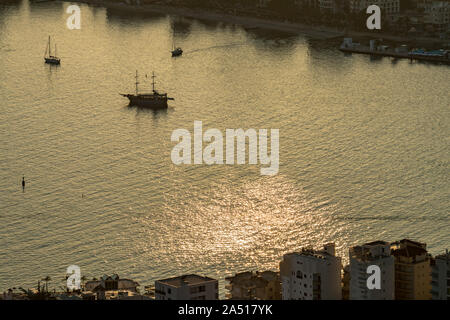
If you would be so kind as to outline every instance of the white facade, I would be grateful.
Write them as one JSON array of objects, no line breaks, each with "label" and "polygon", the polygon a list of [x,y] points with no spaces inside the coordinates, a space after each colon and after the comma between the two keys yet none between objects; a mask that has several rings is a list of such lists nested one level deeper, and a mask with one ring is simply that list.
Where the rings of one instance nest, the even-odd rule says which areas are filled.
[{"label": "white facade", "polygon": [[434,262],[432,266],[432,287],[431,291],[433,300],[450,300],[450,254],[447,249],[446,253],[435,257]]},{"label": "white facade", "polygon": [[92,292],[96,290],[110,291],[115,290],[122,290],[126,291],[137,292],[137,288],[139,287],[139,283],[135,281],[128,279],[120,279],[118,275],[114,274],[115,275],[109,276],[105,275],[100,278],[100,280],[95,280],[87,281],[84,287],[84,291],[90,291]]},{"label": "white facade", "polygon": [[[350,263],[350,273],[349,300],[393,300],[395,297],[395,259],[390,253],[390,243],[382,241],[375,241],[377,242],[368,243],[361,246],[356,246],[349,249]],[[375,265],[379,267],[381,272],[381,289],[369,289],[367,286],[367,279],[372,275],[367,273],[367,268],[371,265]]]},{"label": "white facade", "polygon": [[218,280],[206,277],[191,274],[167,279],[155,281],[155,300],[218,300]]},{"label": "white facade", "polygon": [[280,264],[280,275],[282,286],[282,300],[339,300],[342,298],[341,279],[341,273],[342,267],[341,258],[335,256],[335,245],[332,243],[324,246],[323,250],[304,249],[300,252],[289,253],[284,255],[283,260]]}]

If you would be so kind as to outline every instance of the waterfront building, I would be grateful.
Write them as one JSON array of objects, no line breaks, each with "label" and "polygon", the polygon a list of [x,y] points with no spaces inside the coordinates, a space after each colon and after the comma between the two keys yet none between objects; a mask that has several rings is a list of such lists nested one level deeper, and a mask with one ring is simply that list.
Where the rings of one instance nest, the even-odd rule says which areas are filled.
[{"label": "waterfront building", "polygon": [[433,300],[450,300],[450,253],[447,249],[445,253],[437,256],[431,260],[432,272],[432,280],[431,285],[432,287],[431,292]]},{"label": "waterfront building", "polygon": [[323,13],[328,13],[335,14],[337,10],[338,6],[337,2],[340,0],[294,0],[295,4],[299,7],[305,7],[318,9]]},{"label": "waterfront building", "polygon": [[192,274],[155,281],[155,299],[158,300],[218,300],[218,280],[203,276]]},{"label": "waterfront building", "polygon": [[337,5],[336,0],[319,0],[319,7],[322,12],[326,12],[328,13],[335,14],[337,10]]},{"label": "waterfront building", "polygon": [[[375,241],[359,246],[354,246],[349,249],[350,266],[349,275],[349,300],[393,300],[395,297],[395,272],[394,257],[391,256],[390,243],[382,241]],[[375,265],[380,268],[380,289],[369,289],[367,285],[367,279],[371,276],[367,272],[368,266]]]},{"label": "waterfront building", "polygon": [[246,272],[238,273],[233,276],[224,278],[230,283],[225,286],[229,292],[225,295],[228,299],[251,300],[281,300],[281,285],[279,273],[271,271],[257,272]]},{"label": "waterfront building", "polygon": [[424,22],[425,24],[433,27],[436,32],[445,32],[450,31],[450,1],[434,0],[419,0],[417,5],[419,9],[423,10],[424,14]]},{"label": "waterfront building", "polygon": [[23,292],[19,292],[15,289],[17,288],[11,289],[11,288],[6,291],[4,291],[2,295],[0,300],[29,300],[28,295]]},{"label": "waterfront building", "polygon": [[[120,290],[104,291],[100,290],[95,292],[97,294],[96,296],[97,300],[153,300],[148,296],[139,294],[139,293],[131,291],[125,290]],[[89,297],[85,295],[83,296],[84,300],[93,300],[87,298]]]},{"label": "waterfront building", "polygon": [[346,265],[343,269],[342,284],[342,300],[349,300],[350,290],[350,265]]},{"label": "waterfront building", "polygon": [[404,239],[391,244],[391,255],[393,255],[395,260],[395,298],[398,300],[427,300],[431,299],[431,273],[430,256],[427,252],[425,243],[421,243],[405,239]]},{"label": "waterfront building", "polygon": [[262,8],[267,8],[271,0],[258,0],[257,7]]},{"label": "waterfront building", "polygon": [[303,248],[300,252],[296,252],[285,254],[280,264],[280,275],[282,286],[282,300],[339,300],[342,298],[341,275],[342,265],[340,257],[336,257],[334,242],[324,245],[323,250],[315,250],[311,248]]},{"label": "waterfront building", "polygon": [[116,273],[111,276],[105,275],[100,278],[100,280],[95,280],[87,281],[84,287],[84,291],[90,291],[92,292],[101,290],[105,291],[122,290],[134,292],[137,292],[137,287],[140,285],[137,282],[129,279],[120,279]]},{"label": "waterfront building", "polygon": [[395,14],[400,12],[400,0],[349,0],[349,10],[353,13],[366,12],[367,8],[371,5],[375,5],[379,6],[381,10],[389,15]]}]

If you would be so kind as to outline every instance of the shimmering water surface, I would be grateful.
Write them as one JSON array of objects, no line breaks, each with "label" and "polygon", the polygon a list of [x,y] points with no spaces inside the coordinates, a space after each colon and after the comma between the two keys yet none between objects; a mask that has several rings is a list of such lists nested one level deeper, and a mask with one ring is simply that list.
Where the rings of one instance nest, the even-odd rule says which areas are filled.
[{"label": "shimmering water surface", "polygon": [[[338,42],[310,40],[304,37],[249,30],[236,26],[157,15],[131,16],[82,4],[82,30],[66,29],[66,3],[29,4],[19,1],[0,4],[0,290],[15,286],[34,286],[38,280],[49,274],[53,279],[49,286],[62,287],[66,267],[76,263],[88,278],[114,272],[135,279],[143,285],[150,284],[156,279],[188,273],[197,273],[220,278],[238,271],[276,268],[283,254],[307,245],[319,246],[328,241],[336,242],[338,253],[347,259],[348,246],[378,239],[397,240],[405,237],[426,242],[432,254],[441,253],[450,243],[450,162],[449,67],[384,59],[371,61],[367,56],[345,56],[336,49]],[[231,166],[175,166],[170,160],[172,130],[179,128],[193,129],[193,120],[202,120],[204,128],[278,128],[280,132],[280,170],[278,176],[260,176],[260,166],[239,165]],[[134,73],[137,68],[143,74],[157,73],[157,87],[175,98],[167,112],[156,113],[127,107],[127,100],[117,94],[134,90]],[[62,61],[61,67],[51,67],[42,63],[48,34],[55,38]],[[169,53],[173,40],[186,51],[181,58],[172,59]],[[25,193],[19,185],[23,174],[28,182]]]}]

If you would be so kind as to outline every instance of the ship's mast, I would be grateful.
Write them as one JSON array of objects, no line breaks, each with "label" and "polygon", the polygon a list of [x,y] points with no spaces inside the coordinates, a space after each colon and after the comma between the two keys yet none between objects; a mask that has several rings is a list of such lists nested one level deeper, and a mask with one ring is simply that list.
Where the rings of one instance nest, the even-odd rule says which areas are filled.
[{"label": "ship's mast", "polygon": [[49,52],[49,56],[51,56],[51,39],[49,35],[48,48]]},{"label": "ship's mast", "polygon": [[152,91],[155,92],[155,80],[154,82],[155,76],[153,71],[152,74]]},{"label": "ship's mast", "polygon": [[138,72],[136,69],[136,80],[135,84],[136,88],[136,95],[138,95],[138,83],[139,85],[138,78]]}]

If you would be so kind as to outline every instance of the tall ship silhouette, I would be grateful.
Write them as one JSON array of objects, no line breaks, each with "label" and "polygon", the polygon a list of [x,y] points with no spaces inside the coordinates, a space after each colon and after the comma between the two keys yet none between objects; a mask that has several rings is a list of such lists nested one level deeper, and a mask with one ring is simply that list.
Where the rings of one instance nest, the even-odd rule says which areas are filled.
[{"label": "tall ship silhouette", "polygon": [[135,94],[120,94],[129,99],[129,106],[137,106],[146,108],[159,109],[163,109],[168,108],[167,100],[174,100],[174,98],[169,98],[166,93],[162,93],[158,92],[155,88],[155,76],[153,71],[152,76],[152,93],[139,93],[138,86],[139,82],[138,81],[138,71],[136,71]]}]

